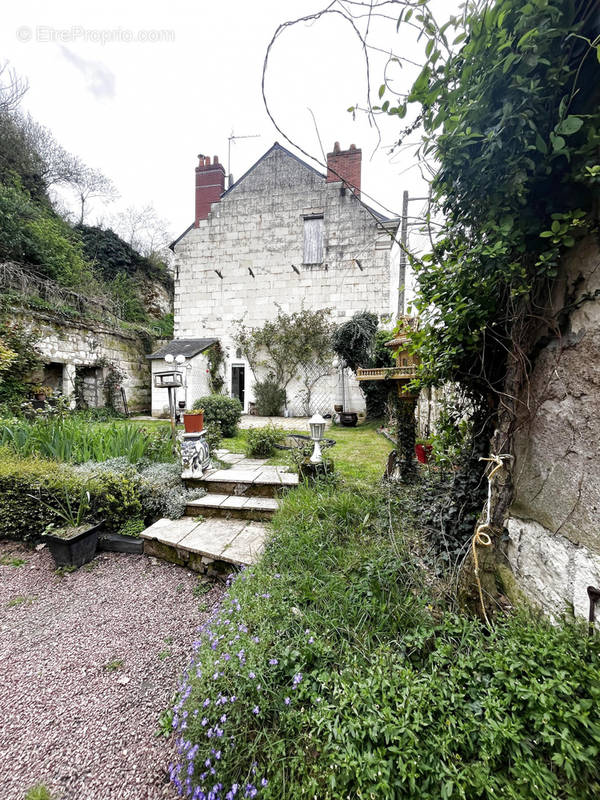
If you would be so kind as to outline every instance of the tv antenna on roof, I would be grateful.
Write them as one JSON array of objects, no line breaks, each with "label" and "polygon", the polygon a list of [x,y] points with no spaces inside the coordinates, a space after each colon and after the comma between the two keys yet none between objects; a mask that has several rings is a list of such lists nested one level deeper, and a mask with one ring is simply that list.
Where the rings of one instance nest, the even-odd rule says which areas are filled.
[{"label": "tv antenna on roof", "polygon": [[260,134],[252,135],[235,135],[232,129],[231,135],[228,138],[228,157],[227,168],[229,188],[233,183],[233,178],[231,172],[231,146],[232,142],[239,139],[260,138]]}]

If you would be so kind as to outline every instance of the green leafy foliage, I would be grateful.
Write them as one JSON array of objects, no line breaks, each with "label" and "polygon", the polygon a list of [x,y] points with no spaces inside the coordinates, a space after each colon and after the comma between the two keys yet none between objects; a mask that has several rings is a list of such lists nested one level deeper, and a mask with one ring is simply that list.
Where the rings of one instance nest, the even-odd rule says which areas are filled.
[{"label": "green leafy foliage", "polygon": [[211,454],[215,452],[220,447],[222,438],[221,424],[214,422],[204,424],[204,428],[205,434],[204,438],[208,445]]},{"label": "green leafy foliage", "polygon": [[117,531],[141,518],[142,510],[142,504],[140,500],[140,481],[137,473],[133,467],[126,472],[116,474],[107,472],[96,476],[92,482],[92,488],[97,499],[95,504],[96,514],[100,519],[104,520],[107,528]]},{"label": "green leafy foliage", "polygon": [[286,436],[286,431],[273,425],[257,428],[252,428],[248,430],[246,441],[246,455],[250,457],[267,458],[271,456],[275,450],[275,445],[282,443]]},{"label": "green leafy foliage", "polygon": [[242,324],[233,337],[257,378],[259,369],[264,371],[269,381],[285,392],[288,385],[294,378],[300,377],[309,393],[312,389],[311,374],[320,369],[330,361],[331,347],[331,338],[330,309],[308,310],[303,308],[299,311],[287,314],[280,310],[275,319],[269,320],[260,328],[249,329]]},{"label": "green leafy foliage", "polygon": [[123,536],[138,537],[145,530],[146,526],[144,520],[136,517],[129,519],[116,531]]},{"label": "green leafy foliage", "polygon": [[264,416],[280,416],[286,403],[286,392],[273,377],[268,376],[262,380],[257,380],[254,385],[253,389],[256,401],[256,409],[259,415]]},{"label": "green leafy foliage", "polygon": [[222,366],[224,362],[225,356],[221,343],[218,341],[210,347],[206,353],[209,369],[209,387],[212,394],[221,394],[223,388],[225,384],[225,380],[221,371]]},{"label": "green leafy foliage", "polygon": [[420,154],[440,164],[431,186],[432,214],[441,213],[444,219],[430,254],[413,260],[420,287],[416,305],[426,322],[413,336],[422,362],[422,379],[435,384],[452,379],[481,394],[501,390],[508,350],[528,351],[530,326],[538,324],[543,308],[543,288],[555,277],[561,255],[587,230],[587,216],[594,206],[591,179],[600,140],[600,120],[596,92],[600,67],[591,55],[591,41],[596,35],[593,7],[556,0],[523,3],[516,0],[499,0],[474,4],[442,26],[436,21],[428,2],[420,3],[415,18],[427,34],[426,62],[407,99],[418,105],[425,132]]},{"label": "green leafy foliage", "polygon": [[224,395],[215,395],[217,394],[198,398],[193,405],[193,409],[204,409],[204,419],[206,423],[216,423],[220,426],[223,436],[234,436],[243,410],[240,401],[236,398],[231,398]]},{"label": "green leafy foliage", "polygon": [[[272,799],[374,797],[425,800],[505,797],[514,800],[537,800],[540,796],[579,800],[593,800],[600,790],[600,769],[597,762],[600,728],[593,711],[600,697],[597,664],[600,653],[600,638],[587,636],[583,626],[566,623],[559,626],[526,614],[500,620],[493,631],[485,633],[480,623],[431,606],[425,578],[398,531],[389,531],[387,500],[372,490],[318,484],[315,491],[302,487],[285,498],[262,562],[235,578],[217,613],[206,626],[175,706],[172,723],[180,742],[186,741],[180,770],[172,769],[172,779],[185,785],[188,764],[192,763],[190,785],[209,788],[219,780],[228,792],[232,784],[260,787],[260,797]],[[207,758],[217,774],[205,775]]]},{"label": "green leafy foliage", "polygon": [[338,326],[333,333],[332,344],[335,352],[354,373],[358,367],[365,367],[370,364],[373,351],[378,324],[378,318],[376,314],[364,311],[355,313],[349,321]]},{"label": "green leafy foliage", "polygon": [[4,354],[3,367],[0,371],[0,402],[16,407],[28,391],[27,379],[32,371],[41,364],[41,358],[36,346],[36,337],[21,324],[11,320],[0,313],[0,345]]},{"label": "green leafy foliage", "polygon": [[166,429],[149,429],[130,423],[113,422],[106,424],[94,424],[76,417],[44,418],[31,422],[22,419],[0,423],[0,445],[11,449],[16,453],[26,456],[37,455],[60,462],[83,463],[91,460],[101,462],[111,458],[124,457],[132,464],[144,458],[156,461],[172,461],[172,456],[169,435]]},{"label": "green leafy foliage", "polygon": [[78,225],[75,229],[80,235],[85,256],[90,263],[94,264],[103,279],[109,283],[119,276],[125,276],[130,278],[146,276],[162,282],[170,288],[172,282],[164,264],[155,260],[141,255],[109,228],[103,228],[98,226]]}]

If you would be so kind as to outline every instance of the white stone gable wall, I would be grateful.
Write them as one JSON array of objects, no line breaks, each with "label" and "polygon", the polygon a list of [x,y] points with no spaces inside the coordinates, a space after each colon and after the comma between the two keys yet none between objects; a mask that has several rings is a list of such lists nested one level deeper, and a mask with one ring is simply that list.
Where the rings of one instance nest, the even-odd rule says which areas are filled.
[{"label": "white stone gable wall", "polygon": [[[371,215],[350,192],[341,193],[341,183],[330,183],[281,150],[275,149],[218,203],[214,204],[207,220],[203,220],[178,243],[176,250],[179,277],[175,289],[175,338],[214,337],[220,339],[227,352],[226,374],[229,388],[230,363],[244,363],[235,357],[232,336],[240,321],[249,327],[260,326],[277,315],[279,308],[286,313],[297,311],[303,306],[308,309],[331,308],[333,322],[344,322],[357,311],[368,310],[383,315],[391,313],[390,236],[378,228]],[[320,213],[324,215],[324,265],[304,267],[302,263],[304,215]],[[363,397],[351,380],[352,405],[364,408]],[[334,373],[329,381],[332,402],[338,402],[338,376]],[[252,375],[246,369],[247,400],[251,398]],[[290,398],[297,393],[299,387],[292,385],[287,393]],[[353,262],[356,257],[361,263],[363,271]],[[292,270],[292,263],[299,270],[300,276]],[[222,280],[214,270],[222,272]]]}]

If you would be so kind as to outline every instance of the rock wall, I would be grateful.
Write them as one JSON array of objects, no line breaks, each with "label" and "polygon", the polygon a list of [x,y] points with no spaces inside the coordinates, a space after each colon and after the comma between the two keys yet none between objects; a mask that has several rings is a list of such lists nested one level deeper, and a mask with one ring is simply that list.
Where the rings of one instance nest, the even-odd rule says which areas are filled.
[{"label": "rock wall", "polygon": [[66,395],[73,395],[77,380],[87,404],[91,406],[104,406],[103,383],[107,368],[98,367],[98,363],[105,360],[122,370],[126,376],[121,385],[125,388],[129,411],[136,413],[148,412],[150,406],[151,379],[149,362],[146,358],[147,348],[138,336],[98,325],[85,325],[37,313],[33,316],[19,312],[14,316],[36,335],[38,348],[47,363],[45,371],[34,379],[53,383]]},{"label": "rock wall", "polygon": [[[539,350],[527,389],[520,398],[520,411],[514,442],[514,496],[507,523],[509,534],[508,557],[518,581],[529,598],[555,617],[565,610],[588,616],[587,585],[600,586],[600,251],[595,238],[589,237],[563,260],[560,276],[553,291],[551,313],[560,323],[560,331],[547,329],[539,341]],[[560,313],[562,308],[571,309],[566,316]]]}]

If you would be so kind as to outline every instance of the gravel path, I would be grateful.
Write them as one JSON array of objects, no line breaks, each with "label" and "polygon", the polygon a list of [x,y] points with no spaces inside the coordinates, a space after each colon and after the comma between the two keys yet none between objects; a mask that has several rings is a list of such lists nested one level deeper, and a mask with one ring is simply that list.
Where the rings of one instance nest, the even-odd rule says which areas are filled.
[{"label": "gravel path", "polygon": [[[174,797],[166,775],[171,745],[165,738],[155,736],[159,716],[170,701],[181,672],[191,654],[196,629],[222,595],[223,587],[215,585],[201,598],[192,594],[199,577],[183,569],[145,556],[104,553],[74,573],[58,577],[47,547],[37,553],[14,543],[0,542],[0,800],[23,800],[27,790],[37,783],[45,784],[56,800],[161,800]],[[21,558],[27,562],[17,567],[6,562]]]}]

